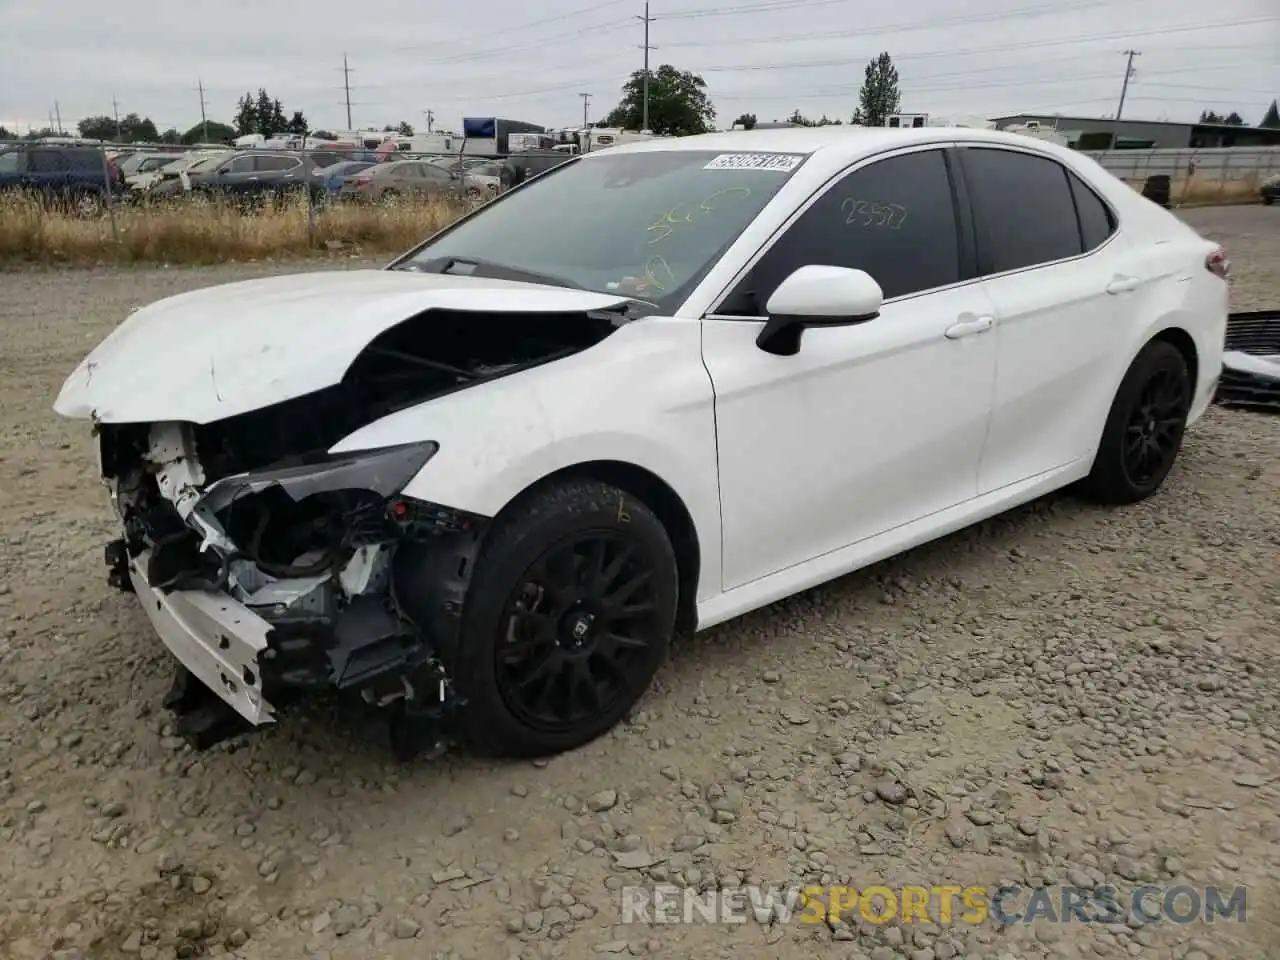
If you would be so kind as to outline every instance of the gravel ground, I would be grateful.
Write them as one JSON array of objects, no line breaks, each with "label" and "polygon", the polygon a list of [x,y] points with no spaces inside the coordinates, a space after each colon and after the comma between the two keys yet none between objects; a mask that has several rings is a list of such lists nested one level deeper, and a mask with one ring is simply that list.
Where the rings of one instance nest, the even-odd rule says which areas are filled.
[{"label": "gravel ground", "polygon": [[[1164,492],[1146,504],[1112,512],[1053,497],[681,643],[642,709],[612,735],[550,763],[490,763],[461,753],[400,767],[389,759],[381,726],[319,706],[265,733],[198,756],[174,739],[160,704],[172,666],[133,599],[107,589],[100,545],[114,533],[85,431],[49,412],[62,377],[130,308],[179,291],[282,268],[261,266],[218,269],[0,273],[0,619],[0,955],[15,958],[339,958],[820,957],[924,960],[1101,956],[1236,960],[1280,957],[1280,468],[1280,420],[1214,409],[1192,434]],[[1247,886],[1246,923],[876,925],[854,915],[832,924],[622,925],[620,884],[670,882],[706,889],[743,883],[1017,884]],[[1231,249],[1237,309],[1280,306],[1280,213],[1260,207],[1192,210],[1186,218]]]}]

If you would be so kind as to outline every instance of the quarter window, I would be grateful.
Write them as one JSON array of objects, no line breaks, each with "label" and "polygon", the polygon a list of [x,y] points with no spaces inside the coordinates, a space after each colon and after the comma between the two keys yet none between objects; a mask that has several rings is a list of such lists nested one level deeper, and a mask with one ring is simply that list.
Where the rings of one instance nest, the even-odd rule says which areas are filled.
[{"label": "quarter window", "polygon": [[989,274],[1034,266],[1078,255],[1084,251],[1075,204],[1065,168],[1054,160],[1017,151],[970,147],[963,151],[965,173],[980,230],[983,272]]},{"label": "quarter window", "polygon": [[1112,212],[1096,193],[1076,175],[1068,170],[1067,174],[1079,219],[1084,251],[1091,251],[1102,245],[1115,230],[1116,224]]},{"label": "quarter window", "polygon": [[960,251],[950,178],[942,150],[924,150],[876,161],[845,176],[810,206],[769,249],[719,311],[729,315],[764,316],[769,295],[792,272],[805,265],[842,266],[866,271],[880,284],[886,300],[955,283],[961,279]]}]

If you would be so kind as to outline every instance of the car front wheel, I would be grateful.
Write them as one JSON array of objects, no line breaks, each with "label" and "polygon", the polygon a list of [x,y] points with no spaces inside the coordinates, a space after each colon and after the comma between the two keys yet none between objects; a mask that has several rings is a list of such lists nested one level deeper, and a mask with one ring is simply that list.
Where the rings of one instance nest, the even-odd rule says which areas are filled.
[{"label": "car front wheel", "polygon": [[558,754],[588,743],[614,727],[645,692],[666,656],[676,619],[678,588],[676,556],[664,527],[648,507],[621,490],[593,480],[567,478],[537,489],[496,520],[477,563],[465,605],[463,629],[452,672],[466,701],[461,720],[469,740],[483,753],[525,757]]},{"label": "car front wheel", "polygon": [[1153,495],[1164,482],[1180,451],[1190,406],[1193,387],[1187,362],[1180,351],[1169,342],[1158,340],[1148,343],[1133,361],[1118,390],[1108,416],[1091,473],[1085,482],[1086,491],[1100,502],[1112,504],[1134,503]]}]

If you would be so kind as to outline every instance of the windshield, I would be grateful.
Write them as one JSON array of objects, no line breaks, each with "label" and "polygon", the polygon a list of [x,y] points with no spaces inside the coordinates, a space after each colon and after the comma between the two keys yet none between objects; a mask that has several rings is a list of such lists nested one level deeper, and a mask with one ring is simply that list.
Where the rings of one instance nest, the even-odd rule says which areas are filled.
[{"label": "windshield", "polygon": [[664,309],[675,309],[726,248],[757,215],[806,158],[801,154],[726,154],[713,151],[667,150],[591,156],[565,163],[495,201],[396,263],[391,268],[432,272],[457,271],[455,260],[474,266],[473,275],[540,275],[546,282],[645,299]]}]

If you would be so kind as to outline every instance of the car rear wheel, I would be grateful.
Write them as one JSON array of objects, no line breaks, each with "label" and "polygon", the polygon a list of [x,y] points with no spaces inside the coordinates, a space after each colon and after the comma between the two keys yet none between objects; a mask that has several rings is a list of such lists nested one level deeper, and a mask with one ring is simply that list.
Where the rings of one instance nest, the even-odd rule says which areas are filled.
[{"label": "car rear wheel", "polygon": [[1162,486],[1180,451],[1190,406],[1193,387],[1187,363],[1181,352],[1169,342],[1157,340],[1147,344],[1134,360],[1121,383],[1109,413],[1092,470],[1085,483],[1085,489],[1097,501],[1112,504],[1134,503],[1149,497]]},{"label": "car rear wheel", "polygon": [[462,635],[451,670],[465,702],[461,719],[469,741],[483,753],[524,757],[556,754],[587,744],[615,726],[647,689],[667,653],[676,618],[678,588],[676,556],[663,525],[646,506],[619,489],[591,480],[562,480],[535,491],[496,521],[478,560],[465,605]]}]

